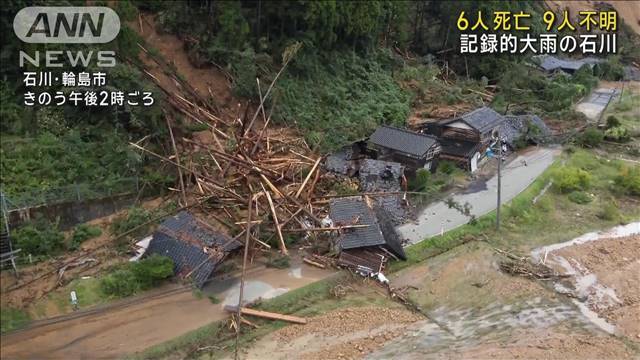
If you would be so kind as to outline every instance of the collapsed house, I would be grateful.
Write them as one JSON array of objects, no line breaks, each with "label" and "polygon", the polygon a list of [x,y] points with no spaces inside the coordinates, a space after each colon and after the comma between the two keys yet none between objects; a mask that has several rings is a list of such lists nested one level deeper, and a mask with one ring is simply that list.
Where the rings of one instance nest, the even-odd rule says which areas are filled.
[{"label": "collapsed house", "polygon": [[401,191],[401,184],[404,180],[404,167],[401,163],[370,159],[363,159],[360,164],[359,169],[359,178],[362,190],[366,192],[375,192],[388,191],[390,192]]},{"label": "collapsed house", "polygon": [[398,193],[406,189],[407,181],[404,172],[404,166],[399,163],[370,159],[365,159],[360,162],[359,171],[359,180],[361,189],[365,192],[370,192],[374,193],[387,192],[392,193],[388,195],[379,195],[374,197],[374,201],[377,207],[384,208],[393,224],[399,224],[404,223],[407,213],[402,197]]},{"label": "collapsed house", "polygon": [[367,149],[366,141],[361,140],[344,147],[326,157],[324,164],[324,168],[328,171],[338,174],[348,176],[350,177],[356,175],[359,165],[358,160],[364,159],[366,157]]},{"label": "collapsed house", "polygon": [[525,143],[543,144],[549,142],[551,134],[551,132],[542,119],[535,115],[504,115],[505,120],[500,127],[499,133],[502,140],[511,150],[515,150],[518,146],[517,142],[521,141]]},{"label": "collapsed house", "polygon": [[374,206],[370,201],[360,196],[333,199],[330,203],[330,217],[334,226],[365,225],[365,227],[349,228],[340,230],[336,245],[340,252],[337,265],[352,269],[366,276],[377,273],[382,272],[389,258],[407,260],[399,237],[393,225],[383,209]]},{"label": "collapsed house", "polygon": [[450,160],[463,168],[472,172],[477,170],[479,162],[492,141],[497,135],[499,129],[505,120],[503,116],[488,107],[482,107],[458,117],[428,124],[427,127],[427,132],[436,136],[442,145],[440,155],[440,159]]},{"label": "collapsed house", "polygon": [[156,254],[171,258],[174,263],[174,274],[184,279],[191,279],[197,287],[202,288],[216,268],[226,257],[229,253],[242,246],[240,242],[219,232],[203,221],[198,219],[185,210],[168,218],[159,226],[150,242],[145,255]]},{"label": "collapsed house", "polygon": [[533,58],[538,62],[538,66],[545,72],[552,73],[559,71],[569,74],[573,74],[583,66],[587,65],[591,68],[603,61],[600,59],[589,57],[581,59],[560,59],[551,55],[541,55]]},{"label": "collapsed house", "polygon": [[371,135],[368,142],[370,150],[378,160],[390,161],[404,164],[408,169],[413,171],[422,168],[430,169],[435,168],[434,163],[440,151],[440,145],[437,139],[431,136],[389,126],[381,126]]}]

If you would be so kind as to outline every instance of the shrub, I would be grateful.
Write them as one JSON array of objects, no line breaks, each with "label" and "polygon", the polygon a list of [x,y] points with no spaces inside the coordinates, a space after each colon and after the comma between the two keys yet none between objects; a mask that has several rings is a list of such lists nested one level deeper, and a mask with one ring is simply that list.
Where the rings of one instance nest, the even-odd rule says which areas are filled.
[{"label": "shrub", "polygon": [[452,174],[455,170],[456,169],[456,165],[452,162],[448,161],[444,160],[446,161],[440,161],[438,166],[437,171],[448,175]]},{"label": "shrub", "polygon": [[173,275],[173,262],[169,257],[155,255],[133,264],[132,271],[137,281],[140,285],[142,289],[150,288],[156,285],[163,280]]},{"label": "shrub", "polygon": [[614,202],[612,198],[611,200],[604,204],[604,205],[598,213],[597,216],[598,218],[609,221],[613,221],[618,219],[620,218],[620,214],[618,208]]},{"label": "shrub", "polygon": [[578,204],[585,204],[589,203],[593,200],[591,196],[585,192],[581,191],[574,191],[570,193],[569,193],[568,197],[570,201],[571,201]]},{"label": "shrub", "polygon": [[617,177],[615,178],[614,183],[616,190],[622,193],[631,195],[640,196],[640,167],[623,167],[620,171]]},{"label": "shrub", "polygon": [[133,295],[140,290],[140,287],[136,280],[135,275],[128,269],[119,269],[101,279],[100,288],[106,295],[118,297],[125,297]]},{"label": "shrub", "polygon": [[156,286],[163,280],[173,275],[173,261],[167,257],[154,255],[138,262],[130,262],[125,264],[120,268],[101,279],[100,286],[102,291],[107,295],[117,297],[124,297],[133,295],[138,292]]},{"label": "shrub", "polygon": [[73,232],[70,240],[69,247],[72,250],[77,250],[83,242],[89,239],[94,238],[101,235],[102,232],[100,228],[95,226],[91,226],[86,224],[81,224],[76,226]]},{"label": "shrub", "polygon": [[590,148],[597,147],[601,143],[604,138],[604,134],[600,131],[594,128],[588,128],[583,134],[578,137],[578,144],[584,147],[592,147]]},{"label": "shrub", "polygon": [[53,224],[44,219],[39,219],[23,226],[14,232],[13,237],[15,239],[16,247],[22,249],[23,253],[37,256],[40,255],[54,255],[64,248],[64,234],[58,228],[57,224]]},{"label": "shrub", "polygon": [[[126,215],[119,217],[112,222],[111,227],[111,232],[115,235],[120,235],[137,227],[151,220],[152,213],[147,210],[143,208],[139,207],[133,207],[128,210]],[[138,231],[141,233],[146,232],[146,228],[142,229],[142,228]]]},{"label": "shrub", "polygon": [[589,187],[591,179],[591,175],[584,170],[574,167],[563,167],[554,172],[554,180],[553,180],[555,187],[563,193],[568,193],[574,191],[585,190]]},{"label": "shrub", "polygon": [[621,124],[620,120],[615,116],[614,115],[610,115],[607,119],[606,123],[606,127],[607,129],[615,127],[622,125]]},{"label": "shrub", "polygon": [[617,58],[612,58],[607,61],[597,64],[594,68],[594,73],[599,77],[606,80],[617,81],[622,80],[624,73],[624,69],[622,65]]},{"label": "shrub", "polygon": [[418,169],[415,176],[409,180],[408,186],[410,191],[416,191],[418,192],[423,191],[428,188],[431,175],[429,171],[425,169]]},{"label": "shrub", "polygon": [[604,134],[604,136],[606,139],[618,142],[624,142],[628,141],[631,137],[629,132],[626,127],[620,126],[616,126],[607,129]]}]

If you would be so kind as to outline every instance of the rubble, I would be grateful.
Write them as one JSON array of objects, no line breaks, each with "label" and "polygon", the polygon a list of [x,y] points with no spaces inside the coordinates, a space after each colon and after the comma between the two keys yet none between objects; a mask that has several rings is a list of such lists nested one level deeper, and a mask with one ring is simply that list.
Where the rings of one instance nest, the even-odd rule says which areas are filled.
[{"label": "rubble", "polygon": [[[178,173],[178,188],[172,190],[180,193],[182,205],[197,203],[212,227],[219,232],[237,239],[247,231],[241,228],[250,224],[243,223],[250,203],[254,207],[255,223],[249,235],[251,249],[270,249],[269,243],[275,236],[281,253],[288,254],[282,233],[288,230],[302,227],[309,222],[318,227],[326,213],[326,203],[317,202],[318,194],[327,193],[320,189],[327,185],[323,180],[324,173],[320,167],[321,157],[315,155],[302,137],[291,129],[273,129],[269,126],[273,109],[265,109],[265,101],[269,96],[277,79],[297,50],[298,46],[287,49],[283,67],[265,91],[257,83],[260,101],[256,109],[239,103],[235,115],[224,113],[204,100],[186,83],[179,81],[174,69],[152,54],[147,53],[160,67],[164,74],[174,81],[182,92],[178,94],[144,68],[142,70],[165,92],[170,108],[165,109],[173,153],[170,157],[163,156],[151,150],[145,143],[146,138],[129,145],[174,167]],[[206,126],[208,130],[199,132],[196,136],[185,136],[176,125],[178,116],[188,121]]]},{"label": "rubble", "polygon": [[515,147],[515,143],[518,139],[522,139],[528,142],[532,142],[536,144],[542,144],[550,142],[551,132],[542,119],[535,115],[506,115],[504,123],[500,126],[500,136],[513,150]]},{"label": "rubble", "polygon": [[183,278],[190,278],[197,287],[202,287],[209,278],[215,269],[229,253],[241,246],[240,242],[210,228],[211,227],[184,210],[176,215],[170,217],[161,224],[149,243],[146,254],[156,254],[166,256],[172,259],[174,263],[174,273]]},{"label": "rubble", "polygon": [[388,192],[392,194],[381,196],[376,196],[374,199],[377,207],[385,209],[394,224],[402,224],[406,219],[407,215],[407,211],[401,192],[406,185],[406,179],[404,173],[404,167],[401,163],[383,161],[370,159],[365,159],[361,161],[359,173],[360,187],[365,193]]}]

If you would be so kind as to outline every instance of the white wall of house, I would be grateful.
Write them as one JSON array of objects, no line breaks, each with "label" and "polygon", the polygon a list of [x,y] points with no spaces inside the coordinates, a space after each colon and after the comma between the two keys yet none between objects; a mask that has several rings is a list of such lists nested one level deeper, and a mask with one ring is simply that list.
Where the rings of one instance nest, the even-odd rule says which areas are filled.
[{"label": "white wall of house", "polygon": [[471,130],[473,130],[469,125],[462,121],[456,121],[447,125],[447,126],[457,128]]},{"label": "white wall of house", "polygon": [[476,171],[477,171],[480,157],[480,153],[478,152],[477,152],[472,156],[470,164],[470,170],[472,173]]}]

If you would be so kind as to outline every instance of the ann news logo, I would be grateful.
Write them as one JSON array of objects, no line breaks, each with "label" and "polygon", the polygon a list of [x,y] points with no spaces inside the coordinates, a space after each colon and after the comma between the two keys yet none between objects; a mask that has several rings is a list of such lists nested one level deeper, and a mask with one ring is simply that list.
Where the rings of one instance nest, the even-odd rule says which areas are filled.
[{"label": "ann news logo", "polygon": [[19,39],[28,43],[106,43],[115,39],[119,32],[121,24],[118,14],[113,10],[107,7],[96,7],[89,6],[85,7],[29,7],[21,9],[15,16],[13,23],[14,32]]}]

